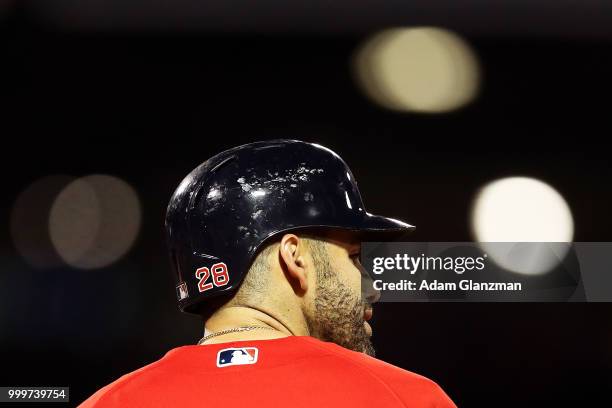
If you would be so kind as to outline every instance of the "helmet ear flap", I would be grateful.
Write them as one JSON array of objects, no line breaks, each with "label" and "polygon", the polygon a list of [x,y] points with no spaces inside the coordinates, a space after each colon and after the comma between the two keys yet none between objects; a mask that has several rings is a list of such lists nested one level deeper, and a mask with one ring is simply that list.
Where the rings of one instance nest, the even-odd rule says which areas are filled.
[{"label": "helmet ear flap", "polygon": [[225,295],[217,296],[210,299],[205,302],[200,302],[194,309],[193,313],[200,315],[204,322],[208,320],[212,315],[224,305],[232,299],[233,294],[229,294]]},{"label": "helmet ear flap", "polygon": [[170,257],[171,265],[177,277],[178,282],[182,282],[183,280],[183,276],[182,269],[180,263],[180,258],[178,253],[179,249],[175,248],[171,248],[170,251]]}]

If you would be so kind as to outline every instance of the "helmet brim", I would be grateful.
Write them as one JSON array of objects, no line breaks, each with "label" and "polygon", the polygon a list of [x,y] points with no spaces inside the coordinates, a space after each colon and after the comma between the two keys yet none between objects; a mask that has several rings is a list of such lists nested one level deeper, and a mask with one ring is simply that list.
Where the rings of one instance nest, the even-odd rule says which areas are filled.
[{"label": "helmet brim", "polygon": [[352,233],[359,241],[366,242],[380,242],[401,241],[411,234],[415,230],[415,226],[406,223],[396,219],[367,213],[364,217],[358,220],[354,220],[346,224],[337,224],[315,225],[287,228],[272,235],[276,236],[283,233],[301,231],[307,231],[314,235],[321,234],[326,234],[332,231],[346,231]]},{"label": "helmet brim", "polygon": [[366,214],[358,231],[361,241],[395,241],[400,240],[410,234],[415,230],[415,226],[393,218],[367,213]]}]

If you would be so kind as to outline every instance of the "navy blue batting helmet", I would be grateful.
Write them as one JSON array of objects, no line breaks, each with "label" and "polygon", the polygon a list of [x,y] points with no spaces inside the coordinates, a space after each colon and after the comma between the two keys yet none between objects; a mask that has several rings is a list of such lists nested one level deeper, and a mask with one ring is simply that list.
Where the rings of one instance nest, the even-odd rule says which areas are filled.
[{"label": "navy blue batting helmet", "polygon": [[197,314],[201,301],[237,290],[259,250],[267,242],[282,233],[308,229],[338,229],[362,233],[365,240],[371,237],[380,240],[394,239],[415,227],[395,219],[369,214],[366,210],[352,172],[340,156],[328,148],[312,143],[294,140],[271,140],[242,145],[217,154],[194,169],[178,186],[168,205],[165,224],[172,265],[174,270],[179,307],[184,312]]}]

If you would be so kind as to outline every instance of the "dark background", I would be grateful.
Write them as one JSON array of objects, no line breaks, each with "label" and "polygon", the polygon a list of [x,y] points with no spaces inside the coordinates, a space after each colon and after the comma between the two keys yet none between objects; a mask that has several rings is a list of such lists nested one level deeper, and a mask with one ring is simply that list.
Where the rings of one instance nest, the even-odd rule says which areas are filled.
[{"label": "dark background", "polygon": [[[143,222],[139,238],[128,255],[111,266],[90,272],[64,267],[40,270],[31,267],[17,255],[8,227],[0,230],[0,385],[69,385],[73,406],[119,376],[155,360],[173,347],[195,343],[201,335],[202,323],[178,312],[164,241],[163,218],[171,192],[191,169],[218,151],[246,142],[274,138],[296,138],[319,143],[338,151],[352,168],[369,211],[403,219],[417,226],[414,241],[471,241],[468,214],[475,192],[486,182],[503,176],[528,175],[549,182],[567,199],[575,219],[575,241],[611,241],[612,169],[609,154],[612,42],[598,13],[593,12],[594,26],[581,14],[580,24],[563,24],[551,17],[550,26],[537,26],[547,5],[538,6],[535,20],[521,29],[516,13],[497,31],[487,28],[487,14],[446,24],[462,33],[478,55],[483,72],[482,90],[474,103],[456,112],[439,115],[398,114],[378,108],[362,95],[351,76],[350,57],[366,36],[386,20],[346,23],[347,29],[330,30],[330,22],[294,30],[270,17],[254,28],[239,30],[241,19],[228,26],[198,29],[193,20],[184,31],[177,16],[166,26],[157,18],[130,28],[130,14],[122,15],[120,29],[112,30],[112,14],[100,19],[103,25],[66,24],[79,18],[46,19],[28,3],[6,7],[0,18],[0,69],[4,92],[0,134],[2,142],[0,217],[6,226],[17,195],[33,181],[50,174],[81,176],[93,173],[111,174],[130,182],[142,200]],[[373,321],[375,346],[381,359],[435,379],[461,407],[576,406],[610,404],[612,383],[612,325],[610,304],[470,304],[377,304]],[[390,23],[425,24],[433,19],[398,18]]]}]

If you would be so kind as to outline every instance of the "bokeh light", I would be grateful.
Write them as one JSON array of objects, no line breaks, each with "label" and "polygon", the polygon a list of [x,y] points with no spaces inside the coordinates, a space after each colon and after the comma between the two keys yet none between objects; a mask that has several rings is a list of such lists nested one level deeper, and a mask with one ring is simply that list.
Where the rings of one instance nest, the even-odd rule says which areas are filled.
[{"label": "bokeh light", "polygon": [[57,197],[52,207],[48,224],[52,243],[63,260],[68,264],[76,268],[91,269],[104,267],[120,259],[131,247],[137,237],[141,222],[141,214],[139,198],[133,188],[125,182],[115,177],[104,175],[91,175],[74,181],[64,188]]},{"label": "bokeh light", "polygon": [[48,220],[52,205],[58,193],[75,178],[62,175],[52,175],[40,179],[33,183],[20,193],[13,205],[10,220],[10,227],[13,242],[17,251],[26,262],[36,268],[50,268],[59,266],[64,263],[55,250],[50,237],[48,227]]},{"label": "bokeh light", "polygon": [[[562,261],[570,245],[557,244],[573,241],[574,221],[569,207],[562,195],[549,185],[537,179],[525,177],[510,177],[491,182],[480,190],[474,202],[471,218],[473,235],[494,261],[506,269],[516,272],[533,275],[541,274],[549,271]],[[509,243],[504,245],[495,243]]]},{"label": "bokeh light", "polygon": [[388,29],[376,34],[366,41],[356,54],[353,64],[357,80],[366,94],[378,104],[392,110],[428,113],[448,112],[465,105],[474,98],[478,90],[480,69],[475,54],[463,39],[450,31],[433,27],[413,27]]}]

